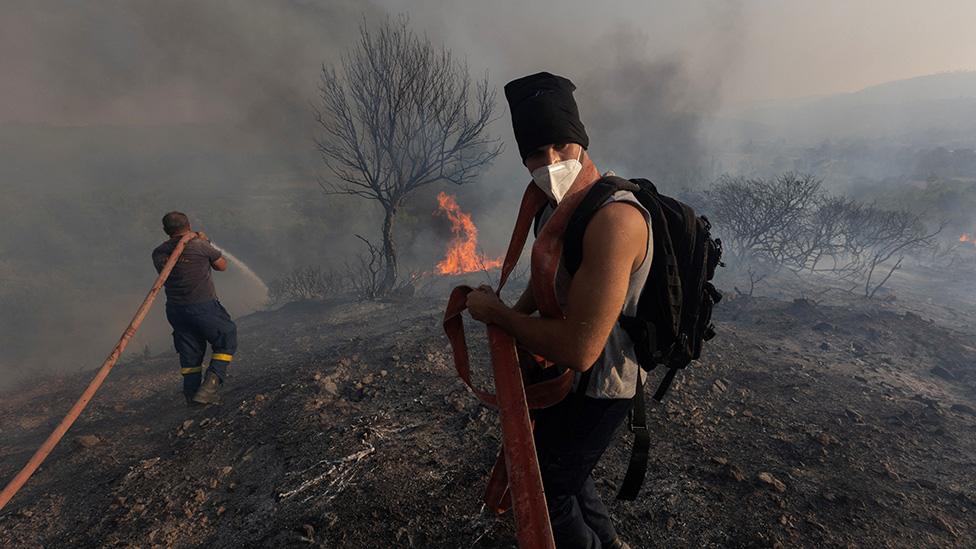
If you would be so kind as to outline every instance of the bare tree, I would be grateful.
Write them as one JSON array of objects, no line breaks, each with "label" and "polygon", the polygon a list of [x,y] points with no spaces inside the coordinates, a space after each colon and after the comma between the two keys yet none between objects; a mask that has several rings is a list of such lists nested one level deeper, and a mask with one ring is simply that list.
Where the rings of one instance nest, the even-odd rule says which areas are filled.
[{"label": "bare tree", "polygon": [[419,188],[439,181],[460,185],[471,182],[501,151],[501,144],[487,134],[486,128],[494,119],[495,92],[489,85],[487,76],[472,85],[466,63],[457,61],[447,49],[434,47],[427,38],[416,35],[408,26],[407,17],[388,19],[374,31],[362,24],[359,43],[343,57],[337,67],[322,66],[319,104],[314,115],[323,132],[315,142],[323,160],[334,179],[320,182],[328,193],[357,196],[378,202],[383,207],[382,248],[383,276],[377,289],[378,294],[389,292],[396,286],[398,271],[394,224],[399,209],[408,195]]},{"label": "bare tree", "polygon": [[849,252],[849,232],[850,220],[860,215],[863,207],[852,199],[824,194],[813,200],[813,208],[808,215],[803,216],[803,222],[798,224],[793,238],[784,243],[786,250],[785,256],[788,268],[797,272],[807,270],[812,273],[827,273],[844,278],[856,271],[857,262]]},{"label": "bare tree", "polygon": [[747,268],[747,273],[749,280],[748,292],[744,292],[737,287],[739,286],[733,286],[734,289],[739,296],[749,298],[753,297],[754,292],[756,285],[766,279],[766,278],[775,271],[763,267],[765,266],[761,264],[755,267],[751,266]]},{"label": "bare tree", "polygon": [[705,195],[725,242],[739,268],[746,268],[750,285],[748,293],[740,291],[743,295],[751,295],[755,285],[764,278],[756,267],[765,265],[767,273],[783,267],[798,275],[803,271],[828,274],[848,284],[862,285],[864,297],[872,298],[900,267],[906,256],[933,246],[945,223],[930,233],[920,215],[907,210],[891,211],[860,203],[845,197],[831,196],[822,190],[821,181],[810,176],[787,173],[775,179],[751,179],[725,177]]},{"label": "bare tree", "polygon": [[959,251],[962,247],[962,243],[958,240],[951,240],[948,242],[937,242],[932,246],[931,251],[930,263],[937,268],[946,270],[951,269],[962,259]]},{"label": "bare tree", "polygon": [[[890,211],[870,206],[864,208],[851,224],[848,239],[850,252],[858,259],[864,281],[864,296],[872,299],[877,292],[901,266],[904,258],[908,254],[929,248],[935,244],[935,237],[943,230],[945,223],[929,233],[918,214],[906,210]],[[877,270],[883,272],[886,267],[887,271],[879,281],[874,278]]]},{"label": "bare tree", "polygon": [[366,245],[366,252],[358,256],[356,262],[352,264],[346,263],[347,274],[351,286],[357,297],[362,300],[368,300],[373,299],[381,295],[384,272],[383,252],[379,247],[360,235],[354,235]]},{"label": "bare tree", "polygon": [[795,242],[814,203],[822,197],[821,181],[811,176],[788,173],[773,179],[754,179],[723,177],[715,187],[707,193],[715,218],[722,229],[723,241],[736,259],[744,260],[750,257],[759,257],[781,264],[785,263],[791,254],[795,254]]}]

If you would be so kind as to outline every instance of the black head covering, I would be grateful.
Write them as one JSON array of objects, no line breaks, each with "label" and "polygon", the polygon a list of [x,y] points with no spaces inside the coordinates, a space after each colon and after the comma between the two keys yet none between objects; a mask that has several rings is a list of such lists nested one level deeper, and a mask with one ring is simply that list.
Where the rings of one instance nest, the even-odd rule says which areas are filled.
[{"label": "black head covering", "polygon": [[541,72],[511,81],[504,88],[510,108],[515,136],[523,162],[529,154],[543,145],[561,143],[578,143],[585,149],[589,143],[573,94],[575,87],[570,80],[545,72]]}]

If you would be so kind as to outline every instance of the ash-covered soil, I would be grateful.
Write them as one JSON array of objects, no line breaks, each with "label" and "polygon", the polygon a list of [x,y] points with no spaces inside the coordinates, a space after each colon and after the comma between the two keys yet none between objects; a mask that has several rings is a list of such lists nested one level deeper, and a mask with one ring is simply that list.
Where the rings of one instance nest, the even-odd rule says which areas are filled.
[{"label": "ash-covered soil", "polygon": [[[500,441],[494,412],[481,407],[456,378],[440,324],[443,299],[417,299],[398,303],[301,303],[239,319],[241,347],[222,406],[192,411],[183,406],[175,354],[123,361],[51,458],[0,515],[0,547],[252,547],[513,547],[511,515],[498,518],[481,513],[480,496]],[[723,302],[717,311],[719,337],[711,342],[702,363],[683,374],[665,402],[649,411],[654,443],[647,482],[637,502],[612,501],[629,453],[630,435],[623,429],[595,473],[623,536],[635,547],[848,547],[976,547],[976,350],[970,317],[944,322],[902,300],[822,303],[741,297]],[[67,410],[92,375],[39,379],[0,400],[0,481],[10,480]],[[469,321],[469,335],[481,329]]]}]

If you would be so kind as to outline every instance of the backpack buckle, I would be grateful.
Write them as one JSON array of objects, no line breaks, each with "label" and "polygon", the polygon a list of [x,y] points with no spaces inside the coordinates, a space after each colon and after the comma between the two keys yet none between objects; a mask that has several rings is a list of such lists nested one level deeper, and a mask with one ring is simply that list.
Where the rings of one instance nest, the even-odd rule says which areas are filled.
[{"label": "backpack buckle", "polygon": [[648,432],[648,428],[646,422],[642,422],[638,423],[637,413],[635,415],[633,408],[629,413],[629,423],[628,427],[631,433],[636,433],[641,432],[645,433]]},{"label": "backpack buckle", "polygon": [[662,363],[667,365],[671,368],[679,368],[683,367],[687,364],[688,348],[688,343],[689,339],[688,334],[684,332],[680,332],[675,339],[667,352],[662,358]]}]

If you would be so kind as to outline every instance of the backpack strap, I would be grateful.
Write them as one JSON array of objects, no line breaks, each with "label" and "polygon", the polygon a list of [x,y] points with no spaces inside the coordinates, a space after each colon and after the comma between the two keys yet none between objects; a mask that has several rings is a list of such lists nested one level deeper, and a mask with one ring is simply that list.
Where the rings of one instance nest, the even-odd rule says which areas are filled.
[{"label": "backpack strap", "polygon": [[564,251],[565,266],[570,274],[575,274],[582,262],[583,238],[587,225],[599,209],[615,192],[622,190],[636,191],[640,188],[634,183],[626,179],[616,176],[605,176],[596,182],[587,193],[574,212],[567,227],[564,237]]},{"label": "backpack strap", "polygon": [[592,375],[593,367],[591,367],[581,374],[580,374],[575,391],[578,395],[585,396],[589,386]]},{"label": "backpack strap", "polygon": [[[596,182],[574,211],[564,235],[564,265],[571,275],[577,271],[582,262],[584,233],[591,219],[613,194],[621,190],[640,192],[643,182],[631,181],[615,176],[607,176]],[[630,501],[636,499],[646,475],[650,446],[650,442],[642,377],[639,369],[637,375],[637,384],[629,417],[629,429],[634,435],[629,465],[616,499]],[[667,276],[670,298],[669,303],[676,317],[680,318],[681,297],[680,278],[666,223],[659,204],[654,200],[650,213],[656,248],[659,234],[665,242],[659,246],[668,252]],[[621,315],[617,321],[635,344],[635,350],[639,352],[638,363],[650,369],[656,360],[645,352],[654,348],[653,342],[657,337],[654,325],[634,317]],[[584,396],[590,380],[591,369],[581,376],[576,391]],[[663,394],[675,374],[670,369],[664,381],[655,394],[655,398]],[[537,231],[542,214],[541,210],[535,219]],[[647,181],[648,188],[656,194],[653,184]],[[644,346],[639,342],[648,342]]]},{"label": "backpack strap", "polygon": [[667,371],[653,397],[656,401],[660,402],[663,398],[670,386],[679,368],[669,368]]},{"label": "backpack strap", "polygon": [[[653,183],[645,179],[634,179],[634,183],[650,196],[648,200],[640,202],[649,210],[651,221],[651,228],[654,240],[655,260],[650,277],[667,280],[667,288],[663,303],[654,303],[659,307],[668,307],[671,312],[672,326],[668,327],[673,335],[677,335],[680,329],[680,321],[682,314],[682,291],[680,273],[678,262],[666,217],[663,211],[660,195]],[[655,277],[656,272],[661,274]]]},{"label": "backpack strap", "polygon": [[541,228],[541,220],[546,210],[549,206],[548,203],[544,203],[538,210],[534,216],[533,221],[533,235],[537,237]]},{"label": "backpack strap", "polygon": [[643,384],[640,373],[638,370],[636,390],[629,416],[629,429],[635,435],[630,459],[626,473],[616,499],[631,501],[636,499],[646,475],[650,445],[650,438],[647,423]]}]

